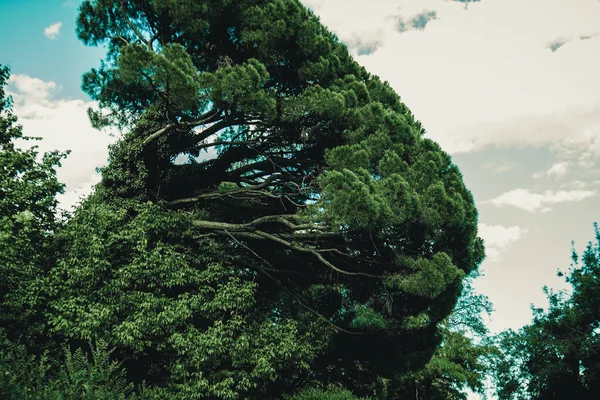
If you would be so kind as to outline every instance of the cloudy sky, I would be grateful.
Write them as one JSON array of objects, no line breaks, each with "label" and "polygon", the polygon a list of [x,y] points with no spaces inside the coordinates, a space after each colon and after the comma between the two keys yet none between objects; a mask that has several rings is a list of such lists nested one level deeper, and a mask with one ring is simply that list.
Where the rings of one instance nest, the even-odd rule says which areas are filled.
[{"label": "cloudy sky", "polygon": [[[571,240],[579,250],[593,237],[593,222],[599,220],[600,166],[596,161],[600,153],[600,0],[485,0],[469,3],[447,0],[303,0],[345,44],[366,69],[388,81],[427,129],[427,135],[441,144],[453,157],[475,197],[480,213],[480,235],[485,239],[488,257],[482,266],[484,276],[476,280],[476,289],[489,296],[496,309],[489,325],[493,331],[520,327],[530,320],[529,304],[546,305],[541,286],[564,287],[555,271],[569,268]],[[0,63],[11,65],[13,75],[10,88],[17,113],[27,134],[44,137],[43,149],[72,149],[59,174],[69,191],[61,200],[68,208],[98,180],[95,168],[106,162],[106,146],[115,138],[90,128],[85,110],[94,104],[79,90],[81,73],[98,64],[104,51],[85,47],[77,41],[74,31],[77,2],[60,0],[0,0],[0,35],[11,40],[0,41]]]}]

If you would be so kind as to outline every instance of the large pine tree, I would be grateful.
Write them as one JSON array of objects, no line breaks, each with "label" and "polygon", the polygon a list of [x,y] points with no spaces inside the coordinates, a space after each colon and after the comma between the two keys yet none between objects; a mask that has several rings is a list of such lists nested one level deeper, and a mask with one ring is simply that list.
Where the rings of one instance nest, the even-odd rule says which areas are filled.
[{"label": "large pine tree", "polygon": [[169,392],[169,396],[200,399],[275,398],[308,385],[342,384],[360,395],[393,393],[395,378],[426,363],[439,342],[436,325],[451,312],[460,293],[462,277],[476,269],[484,254],[481,240],[477,238],[477,215],[471,194],[465,187],[458,169],[436,143],[424,137],[424,130],[392,89],[354,62],[343,45],[297,0],[131,0],[93,0],[81,4],[77,33],[86,44],[107,46],[107,56],[101,66],[84,75],[83,88],[102,108],[89,114],[96,125],[116,124],[124,130],[123,138],[113,147],[100,184],[59,237],[62,255],[47,281],[51,308],[50,323],[54,332],[76,341],[102,339],[113,345],[132,379]]}]

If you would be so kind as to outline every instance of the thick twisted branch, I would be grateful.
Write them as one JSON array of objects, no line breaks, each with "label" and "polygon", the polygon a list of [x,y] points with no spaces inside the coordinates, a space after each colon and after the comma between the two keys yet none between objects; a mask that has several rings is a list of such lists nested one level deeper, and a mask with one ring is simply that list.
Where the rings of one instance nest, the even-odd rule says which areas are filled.
[{"label": "thick twisted branch", "polygon": [[256,228],[259,226],[268,223],[278,223],[294,231],[303,230],[322,230],[327,228],[311,224],[296,224],[290,221],[294,220],[298,220],[298,216],[291,214],[285,214],[283,215],[269,215],[258,218],[247,223],[236,224],[230,223],[201,220],[195,220],[191,223],[198,228],[210,230],[228,230],[232,232],[261,232]]},{"label": "thick twisted branch", "polygon": [[177,205],[195,203],[203,200],[220,199],[229,197],[234,198],[242,198],[245,196],[249,196],[249,198],[262,197],[268,197],[276,199],[281,197],[263,189],[268,188],[271,184],[282,176],[282,174],[273,174],[263,181],[255,185],[249,185],[236,190],[222,191],[211,191],[206,193],[202,193],[194,197],[178,199],[167,204],[172,205]]},{"label": "thick twisted branch", "polygon": [[[258,229],[261,224],[270,223],[279,223],[293,231],[284,236],[295,241],[301,235],[306,238],[306,233],[311,233],[313,238],[324,237],[335,235],[334,237],[340,237],[340,235],[332,232],[321,231],[328,227],[322,226],[322,227],[312,224],[298,225],[290,221],[296,219],[296,215],[272,215],[258,218],[248,223],[236,224],[221,222],[198,220],[192,221],[192,224],[199,229],[212,231],[219,234],[232,235],[231,231],[240,237],[255,240],[268,240],[295,251],[310,254],[317,258],[321,263],[334,271],[344,275],[353,276],[363,276],[371,278],[383,278],[383,276],[360,272],[346,271],[334,265],[323,256],[320,251],[314,248],[295,243],[279,235],[272,234]],[[297,235],[295,231],[304,231]],[[311,230],[317,232],[305,232]]]}]

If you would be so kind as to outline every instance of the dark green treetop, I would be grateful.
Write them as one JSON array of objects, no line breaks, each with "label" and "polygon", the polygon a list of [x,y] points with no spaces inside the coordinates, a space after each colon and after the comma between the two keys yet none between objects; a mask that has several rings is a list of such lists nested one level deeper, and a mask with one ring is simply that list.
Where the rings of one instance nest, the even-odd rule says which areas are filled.
[{"label": "dark green treetop", "polygon": [[595,223],[596,242],[590,242],[581,257],[573,250],[573,267],[566,276],[566,280],[571,286],[571,292],[554,292],[545,288],[550,307],[546,310],[539,308],[534,309],[533,322],[518,331],[503,332],[498,339],[502,354],[494,368],[497,393],[500,399],[561,399],[569,397],[581,399],[596,399],[600,394],[600,342],[599,338],[600,320],[600,231]]},{"label": "dark green treetop", "polygon": [[476,268],[483,256],[482,242],[477,237],[477,214],[472,198],[451,158],[433,143],[395,92],[352,60],[345,46],[296,0],[192,1],[159,0],[143,1],[94,0],[81,4],[77,33],[86,44],[108,46],[104,63],[84,76],[83,89],[99,102],[101,110],[89,112],[95,125],[118,124],[125,132],[123,139],[110,149],[110,162],[94,195],[84,204],[63,234],[64,252],[51,278],[54,301],[53,329],[75,339],[104,338],[133,364],[146,363],[139,377],[165,387],[167,375],[175,392],[187,398],[275,397],[315,382],[343,384],[360,395],[372,394],[377,381],[423,365],[439,341],[437,326],[451,311],[460,292],[462,278]]}]

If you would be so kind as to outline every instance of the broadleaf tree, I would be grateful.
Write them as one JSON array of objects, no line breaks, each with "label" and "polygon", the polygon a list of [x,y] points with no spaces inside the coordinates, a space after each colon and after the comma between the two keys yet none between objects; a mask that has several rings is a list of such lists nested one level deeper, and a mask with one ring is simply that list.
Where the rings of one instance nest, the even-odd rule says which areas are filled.
[{"label": "broadleaf tree", "polygon": [[[600,393],[600,230],[595,223],[595,242],[590,242],[581,256],[573,250],[572,257],[572,268],[566,275],[566,280],[571,286],[570,292],[557,292],[544,288],[549,301],[549,309],[533,308],[533,322],[517,331],[510,330],[502,333],[498,338],[499,346],[502,351],[493,369],[497,394],[500,399],[560,399],[571,397],[582,399],[596,399]],[[566,274],[560,271],[561,276]]]},{"label": "broadleaf tree", "polygon": [[54,151],[40,154],[37,146],[31,144],[40,138],[25,136],[12,107],[12,99],[7,92],[10,68],[0,65],[0,325],[8,339],[30,341],[44,334],[43,319],[38,306],[44,302],[39,298],[41,277],[51,266],[52,254],[52,234],[61,225],[56,213],[57,204],[56,195],[63,191],[63,185],[56,179],[56,169],[66,154]]},{"label": "broadleaf tree", "polygon": [[458,169],[436,143],[424,137],[425,131],[388,84],[367,72],[350,57],[346,48],[298,0],[186,1],[163,0],[92,0],[81,4],[76,32],[86,45],[106,45],[107,59],[84,76],[83,88],[101,107],[88,113],[96,127],[112,124],[123,128],[123,138],[110,149],[109,163],[102,171],[102,181],[58,236],[61,254],[47,280],[52,332],[75,341],[102,340],[113,346],[132,380],[169,392],[173,398],[276,398],[310,387],[344,386],[359,396],[391,397],[395,377],[424,366],[440,342],[437,326],[451,312],[461,291],[462,278],[476,269],[483,257],[482,241],[477,237],[477,214],[471,194],[465,187]]},{"label": "broadleaf tree", "polygon": [[87,344],[73,350],[59,346],[64,337],[52,335],[48,329],[48,318],[46,276],[53,267],[56,259],[55,235],[61,230],[65,222],[58,210],[57,194],[62,193],[64,186],[57,180],[57,169],[68,152],[53,151],[41,154],[34,143],[42,139],[25,135],[12,106],[12,99],[8,91],[10,67],[0,65],[0,398],[9,400],[90,399],[123,398],[134,389],[124,381],[124,372],[115,361],[110,362],[110,352],[101,340],[86,353]]}]

